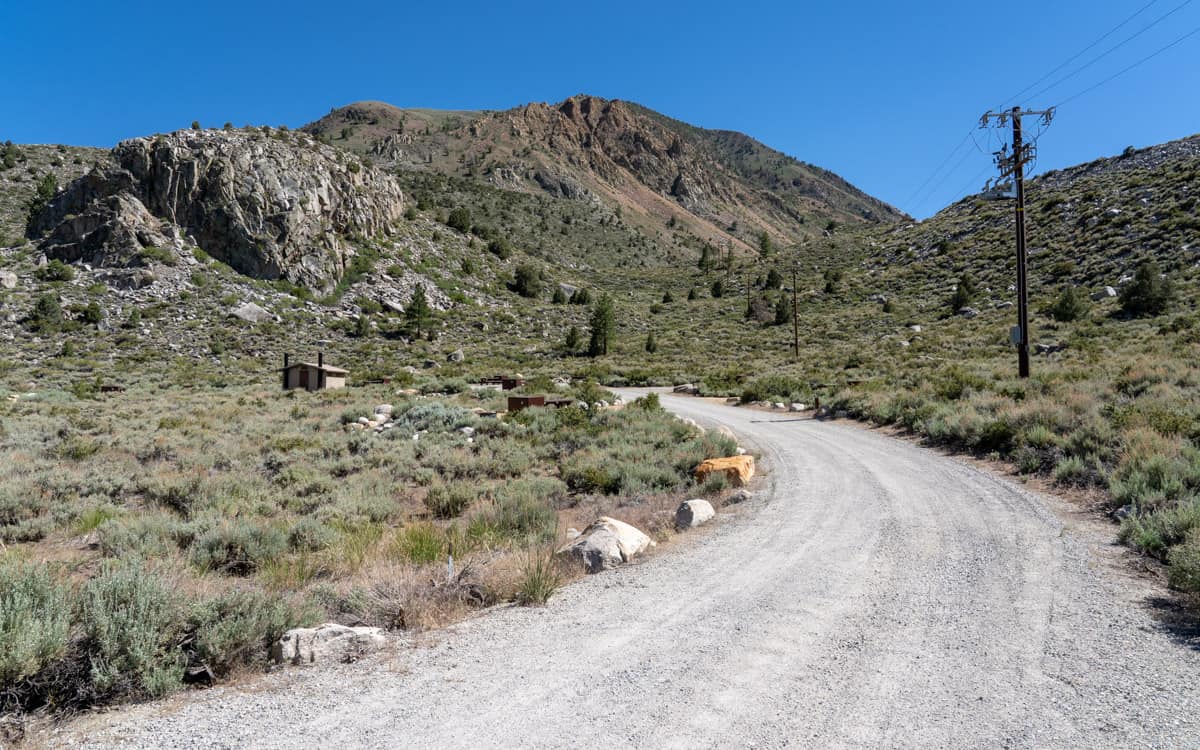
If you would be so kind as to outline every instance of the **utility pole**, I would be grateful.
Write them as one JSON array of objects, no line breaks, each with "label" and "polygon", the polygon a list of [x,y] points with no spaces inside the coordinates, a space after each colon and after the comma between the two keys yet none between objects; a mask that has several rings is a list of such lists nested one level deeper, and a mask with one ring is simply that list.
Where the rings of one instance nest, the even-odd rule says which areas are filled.
[{"label": "utility pole", "polygon": [[1036,154],[1035,144],[1027,144],[1023,142],[1022,116],[1040,116],[1047,126],[1053,117],[1055,108],[1043,110],[1023,110],[1017,106],[1008,111],[984,113],[980,121],[980,128],[986,128],[994,118],[1003,127],[1010,119],[1012,128],[1012,154],[1007,153],[1007,145],[995,154],[995,161],[1000,170],[999,181],[1012,177],[1015,189],[1015,227],[1017,264],[1018,324],[1013,331],[1012,338],[1018,349],[1018,363],[1019,377],[1028,378],[1030,374],[1027,266],[1024,188],[1024,167]]},{"label": "utility pole", "polygon": [[752,314],[751,299],[751,282],[750,280],[751,266],[748,265],[744,273],[744,279],[746,290],[746,317],[750,318]]}]

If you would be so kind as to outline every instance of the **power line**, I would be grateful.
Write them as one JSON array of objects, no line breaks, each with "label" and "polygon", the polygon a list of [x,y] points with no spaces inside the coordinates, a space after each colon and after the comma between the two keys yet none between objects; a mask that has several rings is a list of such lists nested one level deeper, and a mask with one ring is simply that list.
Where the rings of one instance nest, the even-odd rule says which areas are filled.
[{"label": "power line", "polygon": [[905,201],[904,205],[914,208],[913,201],[922,191],[942,170],[973,135],[973,127],[965,134],[963,138],[951,151],[932,173],[913,192]]},{"label": "power line", "polygon": [[1097,83],[1063,100],[1057,107],[1060,107],[1106,84],[1164,52],[1174,47],[1200,32],[1200,25],[1187,33],[1132,64]]},{"label": "power line", "polygon": [[967,149],[949,171],[948,171],[935,183],[925,190],[912,206],[915,209],[923,205],[933,197],[946,181],[959,172],[960,168],[975,154],[969,149]]},{"label": "power line", "polygon": [[1052,70],[1017,93],[1009,97],[996,108],[999,109],[1009,102],[1014,102],[1020,96],[1052,76],[1112,35],[1157,2],[1159,0],[1150,0],[1150,1],[1084,48]]},{"label": "power line", "polygon": [[951,205],[971,193],[971,187],[979,184],[980,179],[993,169],[992,165],[988,165],[975,175],[954,194],[955,197],[946,205]]},{"label": "power line", "polygon": [[1191,3],[1194,0],[1184,0],[1184,1],[1140,30],[1066,75],[1028,97],[1034,99],[1051,90],[1090,67],[1110,54],[1149,30]]}]

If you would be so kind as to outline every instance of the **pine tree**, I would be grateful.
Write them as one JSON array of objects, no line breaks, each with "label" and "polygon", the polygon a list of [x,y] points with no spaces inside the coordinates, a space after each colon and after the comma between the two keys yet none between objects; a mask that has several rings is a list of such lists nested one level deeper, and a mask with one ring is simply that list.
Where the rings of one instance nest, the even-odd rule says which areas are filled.
[{"label": "pine tree", "polygon": [[593,357],[607,355],[615,326],[615,316],[612,300],[606,295],[602,295],[594,306],[590,320],[590,338],[588,348],[588,354]]},{"label": "pine tree", "polygon": [[969,305],[976,293],[974,280],[969,273],[964,273],[957,283],[954,294],[951,299],[951,308],[955,311],[961,310]]},{"label": "pine tree", "polygon": [[30,201],[28,208],[28,221],[31,222],[34,218],[42,209],[55,195],[57,191],[57,179],[53,174],[47,173],[39,180],[34,197]]},{"label": "pine tree", "polygon": [[417,337],[421,335],[422,328],[428,326],[432,319],[432,312],[427,300],[424,288],[418,285],[408,306],[405,311],[405,318],[413,328]]},{"label": "pine tree", "polygon": [[579,348],[581,344],[581,336],[577,327],[572,324],[566,335],[564,343],[564,348],[567,354],[574,354]]},{"label": "pine tree", "polygon": [[702,249],[701,256],[698,264],[698,268],[703,271],[708,270],[712,263],[711,248],[708,244],[705,244]]},{"label": "pine tree", "polygon": [[710,292],[713,298],[722,298],[724,291],[724,285],[722,280],[718,279],[712,284]]},{"label": "pine tree", "polygon": [[758,241],[760,257],[765,260],[771,254],[772,248],[771,240],[767,232],[764,229],[759,236]]},{"label": "pine tree", "polygon": [[781,295],[776,305],[774,320],[775,325],[785,325],[791,321],[792,315],[790,300],[786,295]]},{"label": "pine tree", "polygon": [[530,264],[521,264],[516,269],[514,273],[513,290],[523,297],[534,298],[541,293],[541,280],[539,270]]},{"label": "pine tree", "polygon": [[1158,265],[1154,260],[1148,260],[1141,263],[1136,270],[1132,281],[1123,287],[1120,296],[1122,311],[1134,316],[1156,316],[1166,311],[1174,295],[1173,286],[1168,279],[1163,278]]},{"label": "pine tree", "polygon": [[651,330],[648,334],[645,344],[645,351],[652,354],[657,351],[657,342],[653,331]]},{"label": "pine tree", "polygon": [[1060,322],[1071,322],[1083,317],[1087,314],[1089,306],[1085,298],[1076,291],[1075,287],[1067,285],[1049,309],[1050,316]]},{"label": "pine tree", "polygon": [[664,304],[669,304],[673,302],[673,296],[669,290],[663,293],[662,302]]}]

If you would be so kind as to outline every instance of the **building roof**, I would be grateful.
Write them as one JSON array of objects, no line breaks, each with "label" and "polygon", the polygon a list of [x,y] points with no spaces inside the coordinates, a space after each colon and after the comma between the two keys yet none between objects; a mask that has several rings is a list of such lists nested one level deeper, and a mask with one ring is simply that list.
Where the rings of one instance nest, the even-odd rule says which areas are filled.
[{"label": "building roof", "polygon": [[327,365],[319,365],[315,363],[307,362],[296,362],[289,365],[281,370],[288,370],[300,367],[305,367],[323,371],[328,374],[343,375],[348,374],[348,370]]}]

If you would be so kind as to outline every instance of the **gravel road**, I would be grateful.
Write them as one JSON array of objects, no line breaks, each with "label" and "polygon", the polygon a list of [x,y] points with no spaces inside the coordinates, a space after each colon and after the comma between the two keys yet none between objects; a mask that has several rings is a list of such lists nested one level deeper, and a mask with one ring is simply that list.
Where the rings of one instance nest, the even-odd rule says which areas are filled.
[{"label": "gravel road", "polygon": [[568,586],[544,609],[504,608],[360,665],[288,670],[253,682],[100,715],[62,729],[48,744],[158,748],[800,747],[810,748],[1200,748],[1200,644],[1165,627],[1129,595],[1129,583],[1097,562],[1090,539],[1067,529],[1047,499],[955,459],[851,425],[732,408],[697,399],[663,396],[664,406],[706,424],[727,424],[762,456],[770,470],[769,485],[747,509],[651,559]]}]

